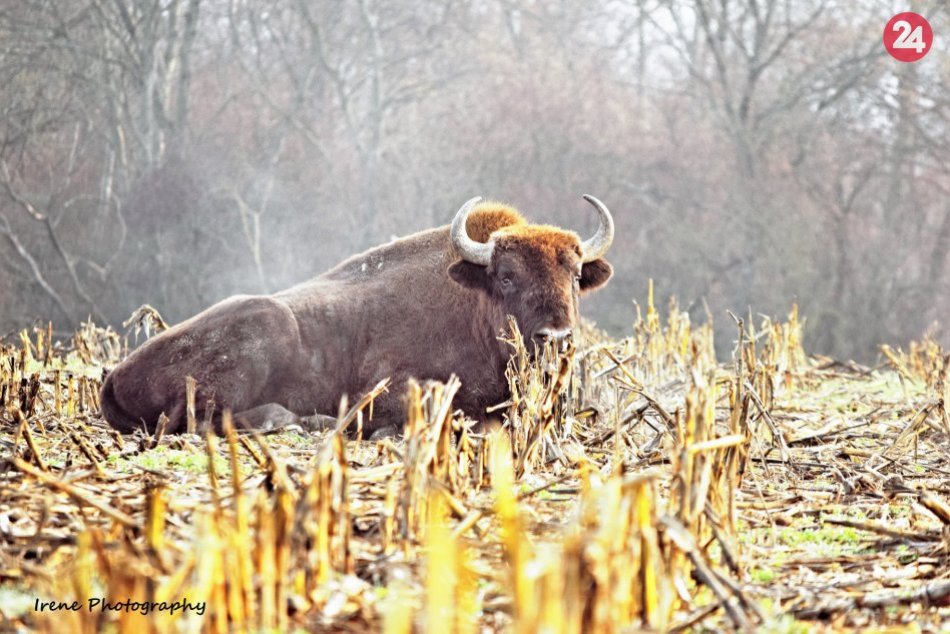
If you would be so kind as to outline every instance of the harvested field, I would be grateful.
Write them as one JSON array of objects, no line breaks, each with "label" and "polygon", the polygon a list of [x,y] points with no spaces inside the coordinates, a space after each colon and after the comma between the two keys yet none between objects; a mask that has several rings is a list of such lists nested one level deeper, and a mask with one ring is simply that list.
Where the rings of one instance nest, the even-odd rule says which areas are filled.
[{"label": "harvested field", "polygon": [[[565,632],[754,630],[772,632],[846,631],[888,627],[888,631],[946,631],[950,623],[950,423],[947,407],[949,356],[932,341],[915,344],[906,353],[882,347],[882,365],[872,368],[806,354],[796,309],[784,320],[738,318],[733,359],[716,360],[710,324],[695,326],[672,302],[663,318],[653,305],[652,291],[628,338],[613,341],[588,326],[576,349],[529,364],[517,333],[512,333],[511,400],[498,410],[505,426],[485,434],[467,430],[450,405],[458,384],[420,386],[412,392],[405,438],[373,442],[293,429],[263,435],[233,431],[220,438],[200,433],[206,421],[193,421],[197,434],[120,437],[97,416],[97,390],[103,375],[128,349],[121,336],[88,324],[70,340],[56,343],[45,328],[23,333],[0,348],[0,630],[79,631],[457,631]],[[340,428],[357,430],[372,406],[341,407]],[[79,602],[79,609],[37,610],[38,602]]]}]

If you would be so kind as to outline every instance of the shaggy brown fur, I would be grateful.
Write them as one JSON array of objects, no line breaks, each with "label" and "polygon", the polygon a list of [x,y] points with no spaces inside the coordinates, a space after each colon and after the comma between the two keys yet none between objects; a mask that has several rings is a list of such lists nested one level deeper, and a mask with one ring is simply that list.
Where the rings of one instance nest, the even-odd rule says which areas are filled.
[{"label": "shaggy brown fur", "polygon": [[472,239],[483,243],[487,242],[493,232],[503,227],[516,226],[527,226],[527,222],[519,212],[513,208],[502,203],[491,201],[479,203],[467,220],[466,225],[467,233]]},{"label": "shaggy brown fur", "polygon": [[[367,431],[399,427],[404,419],[404,388],[408,378],[444,380],[457,373],[463,385],[455,403],[476,420],[486,420],[486,408],[508,398],[504,371],[510,352],[498,337],[511,313],[528,339],[544,328],[568,330],[576,324],[578,293],[604,285],[611,275],[611,267],[603,259],[582,265],[577,234],[550,226],[529,225],[516,210],[496,202],[479,205],[469,218],[466,230],[474,240],[495,242],[494,258],[487,268],[458,259],[446,227],[424,231],[369,250],[348,259],[317,278],[272,296],[237,296],[224,301],[147,341],[108,375],[101,392],[102,414],[114,427],[126,433],[143,426],[152,431],[162,411],[171,418],[168,433],[183,431],[185,421],[184,378],[192,375],[198,382],[198,418],[203,418],[202,406],[213,398],[218,411],[227,408],[239,413],[267,406],[267,416],[286,423],[311,414],[335,415],[342,395],[357,397],[388,376],[393,380],[389,393],[378,399]],[[247,416],[254,424],[275,423]]]}]

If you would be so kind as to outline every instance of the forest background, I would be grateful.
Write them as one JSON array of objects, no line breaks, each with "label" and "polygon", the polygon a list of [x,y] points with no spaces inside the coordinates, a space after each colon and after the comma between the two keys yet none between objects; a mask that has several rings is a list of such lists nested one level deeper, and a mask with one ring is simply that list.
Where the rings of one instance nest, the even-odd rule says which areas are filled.
[{"label": "forest background", "polygon": [[[610,285],[587,302],[583,312],[611,332],[626,332],[635,316],[631,302],[655,279],[659,298],[675,294],[697,322],[709,311],[723,330],[718,345],[730,348],[733,325],[724,310],[782,315],[796,301],[806,317],[807,350],[838,356],[873,360],[880,342],[901,343],[930,329],[947,344],[946,332],[933,325],[950,309],[950,98],[949,11],[938,2],[799,0],[569,0],[518,2],[505,0],[273,0],[6,0],[0,3],[0,336],[48,319],[65,332],[87,318],[117,326],[138,306],[148,302],[174,323],[231,294],[270,292],[310,278],[354,252],[409,232],[447,223],[463,201],[476,194],[513,203],[532,220],[556,223],[589,235],[597,222],[580,194],[594,193],[612,209],[618,236],[610,256],[617,273]],[[889,58],[880,41],[888,17],[908,7],[928,17],[936,35],[933,49],[920,63],[904,64]]]}]

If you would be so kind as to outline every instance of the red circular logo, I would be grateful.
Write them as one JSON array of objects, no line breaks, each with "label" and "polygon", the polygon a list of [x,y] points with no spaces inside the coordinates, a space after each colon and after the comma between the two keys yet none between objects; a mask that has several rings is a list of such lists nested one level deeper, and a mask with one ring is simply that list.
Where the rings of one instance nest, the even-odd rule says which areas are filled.
[{"label": "red circular logo", "polygon": [[886,49],[891,56],[902,62],[916,62],[925,56],[931,49],[933,42],[933,33],[929,22],[922,16],[913,12],[903,12],[892,17],[885,27],[883,34],[883,42]]}]

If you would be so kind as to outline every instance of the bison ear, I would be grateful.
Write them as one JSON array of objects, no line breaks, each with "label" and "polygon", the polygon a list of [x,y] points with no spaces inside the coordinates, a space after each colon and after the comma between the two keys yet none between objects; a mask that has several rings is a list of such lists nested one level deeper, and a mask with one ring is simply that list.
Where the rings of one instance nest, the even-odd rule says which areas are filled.
[{"label": "bison ear", "polygon": [[580,281],[580,289],[583,291],[588,291],[596,289],[604,285],[609,280],[613,273],[612,267],[605,259],[597,259],[590,262],[583,264]]},{"label": "bison ear", "polygon": [[464,260],[460,260],[449,266],[448,270],[450,277],[455,281],[461,285],[468,288],[489,292],[491,288],[491,284],[489,276],[487,272],[487,267],[469,262]]}]

